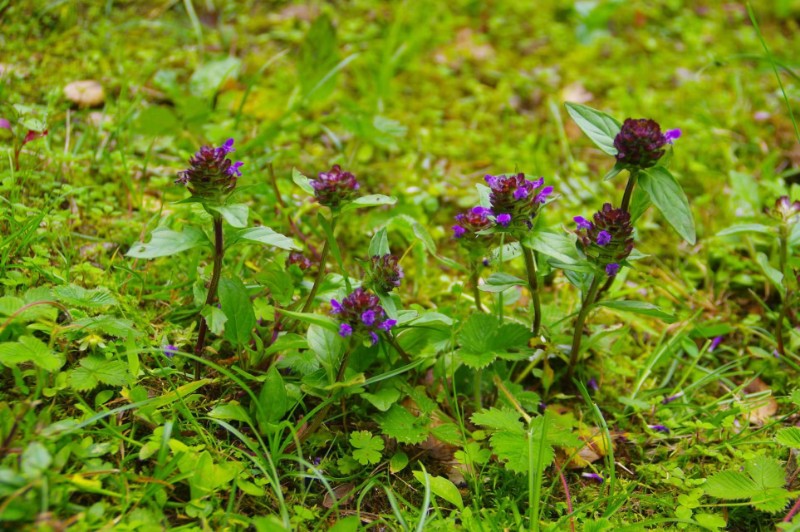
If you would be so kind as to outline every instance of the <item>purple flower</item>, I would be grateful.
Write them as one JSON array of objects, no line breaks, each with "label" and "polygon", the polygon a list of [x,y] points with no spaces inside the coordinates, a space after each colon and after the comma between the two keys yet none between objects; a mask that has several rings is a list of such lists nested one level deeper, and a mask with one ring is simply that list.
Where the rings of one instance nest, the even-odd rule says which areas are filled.
[{"label": "purple flower", "polygon": [[617,150],[616,159],[620,163],[641,168],[653,167],[665,153],[664,146],[668,141],[666,135],[662,133],[658,123],[650,119],[636,119],[628,118],[624,122],[614,140],[614,145]]},{"label": "purple flower", "polygon": [[346,323],[342,323],[340,326],[339,331],[340,336],[344,337],[348,337],[352,335],[353,331],[353,329],[350,325]]},{"label": "purple flower", "polygon": [[454,238],[461,238],[466,233],[466,229],[463,227],[459,225],[453,225],[452,229],[454,233]]},{"label": "purple flower", "polygon": [[312,265],[311,260],[298,251],[292,251],[287,258],[285,264],[287,268],[292,265],[296,265],[302,271],[308,270]]},{"label": "purple flower", "polygon": [[587,383],[587,387],[593,391],[597,391],[599,388],[596,378],[592,377]]},{"label": "purple flower", "polygon": [[372,326],[376,318],[374,310],[365,310],[361,315],[361,320],[364,325],[368,326]]},{"label": "purple flower", "polygon": [[613,208],[610,203],[606,203],[601,210],[595,213],[591,222],[581,217],[574,218],[578,226],[576,233],[578,237],[578,245],[585,255],[587,259],[599,267],[604,269],[608,275],[615,275],[619,268],[619,263],[629,256],[634,247],[633,232],[630,215],[627,211]]},{"label": "purple flower", "polygon": [[516,232],[528,230],[532,225],[531,220],[536,216],[541,205],[553,191],[553,187],[546,187],[536,192],[544,183],[544,179],[528,180],[522,172],[511,175],[503,175],[497,176],[487,175],[485,179],[491,190],[490,194],[491,212],[496,213],[496,222],[505,227],[509,227]]},{"label": "purple flower", "polygon": [[461,241],[462,245],[471,248],[479,248],[485,244],[485,239],[478,239],[476,233],[488,228],[492,225],[492,221],[488,216],[492,214],[490,210],[480,206],[476,206],[467,212],[458,214],[455,218],[458,224],[452,227],[455,238],[460,239],[468,233],[470,233],[469,237]]},{"label": "purple flower", "polygon": [[585,218],[581,216],[577,216],[573,218],[579,229],[588,229],[586,230],[592,229],[593,226],[592,223],[585,219]]},{"label": "purple flower", "polygon": [[664,139],[665,137],[666,142],[672,144],[674,140],[680,138],[682,134],[681,130],[676,128],[676,129],[667,130],[664,134]]},{"label": "purple flower", "polygon": [[766,213],[778,220],[787,223],[791,223],[796,216],[800,215],[800,201],[794,201],[793,203],[788,195],[785,195],[778,198],[773,209],[765,209]]},{"label": "purple flower", "polygon": [[604,230],[602,230],[598,233],[596,242],[600,246],[605,246],[610,243],[612,238],[610,233]]},{"label": "purple flower", "polygon": [[223,146],[215,148],[210,146],[203,146],[190,159],[190,167],[184,171],[178,172],[178,178],[174,183],[186,185],[193,196],[216,202],[221,202],[222,198],[233,190],[236,185],[236,178],[242,175],[239,169],[243,163],[239,162],[234,164],[226,155],[233,150],[233,139],[228,139]]},{"label": "purple flower", "polygon": [[334,165],[329,172],[320,172],[317,180],[311,180],[310,183],[314,190],[315,197],[320,204],[332,208],[338,208],[341,204],[351,200],[355,197],[356,192],[361,187],[352,173],[344,171],[339,165]]},{"label": "purple flower", "polygon": [[722,342],[724,338],[724,336],[716,336],[712,341],[708,349],[709,353],[714,351]]},{"label": "purple flower", "polygon": [[605,267],[605,271],[608,276],[611,277],[616,276],[620,269],[620,265],[617,263],[610,263]]},{"label": "purple flower", "polygon": [[545,203],[549,195],[553,192],[554,188],[551,186],[547,186],[542,189],[536,197],[535,200],[538,203]]},{"label": "purple flower", "polygon": [[393,319],[389,319],[384,321],[378,326],[381,330],[386,331],[388,332],[392,327],[396,325],[397,321]]},{"label": "purple flower", "polygon": [[169,359],[173,358],[175,354],[179,352],[179,349],[175,346],[171,344],[168,345],[164,346],[163,345],[162,351],[165,357]]},{"label": "purple flower", "polygon": [[378,343],[379,339],[378,335],[374,332],[370,332],[369,335],[370,336],[372,345],[374,345]]},{"label": "purple flower", "polygon": [[518,200],[522,200],[528,196],[528,190],[525,188],[520,188],[516,189],[513,194],[514,199]]},{"label": "purple flower", "polygon": [[510,223],[512,219],[511,215],[506,213],[501,214],[497,215],[496,219],[497,223],[503,226],[503,227],[507,227]]},{"label": "purple flower", "polygon": [[332,299],[330,302],[332,309],[331,313],[336,314],[340,313],[344,310],[342,306],[336,299]]},{"label": "purple flower", "polygon": [[367,288],[372,289],[379,293],[387,294],[400,285],[404,275],[403,269],[399,264],[399,258],[391,254],[386,254],[382,256],[375,255],[371,257],[366,269],[366,279],[363,285]]},{"label": "purple flower", "polygon": [[582,477],[587,479],[592,480],[600,484],[604,483],[604,478],[600,475],[596,473],[585,472],[581,474]]},{"label": "purple flower", "polygon": [[655,424],[653,425],[648,425],[648,427],[652,430],[663,433],[670,433],[670,429],[665,426],[660,424]]},{"label": "purple flower", "polygon": [[12,126],[10,122],[6,119],[4,118],[0,118],[0,129],[3,129],[12,130]]}]

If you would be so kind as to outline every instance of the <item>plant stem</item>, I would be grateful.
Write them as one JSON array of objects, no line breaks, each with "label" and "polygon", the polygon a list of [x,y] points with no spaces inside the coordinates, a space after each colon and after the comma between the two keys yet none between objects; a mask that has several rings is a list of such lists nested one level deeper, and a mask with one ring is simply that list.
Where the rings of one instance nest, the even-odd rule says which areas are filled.
[{"label": "plant stem", "polygon": [[595,274],[587,294],[582,303],[581,309],[578,315],[575,326],[567,374],[567,380],[571,379],[577,363],[582,339],[582,329],[589,312],[595,301],[600,284],[600,278],[598,274]]},{"label": "plant stem", "polygon": [[[317,276],[308,295],[308,297],[302,309],[302,312],[308,312],[312,304],[319,287],[325,274],[325,265],[330,249],[330,241],[326,238],[321,254]],[[331,223],[331,236],[335,228],[336,218],[332,216]]]},{"label": "plant stem", "polygon": [[484,312],[482,306],[481,301],[481,297],[479,287],[479,281],[480,275],[478,263],[474,263],[472,266],[472,271],[469,280],[471,287],[476,308],[478,312]]},{"label": "plant stem", "polygon": [[[781,306],[778,319],[775,327],[775,334],[777,342],[777,350],[780,356],[785,356],[785,348],[783,340],[783,324],[787,311],[788,302],[790,298],[789,289],[788,285],[784,281],[784,292],[782,296]],[[787,224],[783,223],[780,229],[780,244],[779,267],[784,280],[786,279],[786,266],[788,258],[788,239],[789,233]]]},{"label": "plant stem", "polygon": [[533,250],[522,245],[523,255],[528,276],[528,281],[534,308],[534,314],[532,330],[534,336],[538,336],[541,328],[541,306],[539,294],[537,271]]},{"label": "plant stem", "polygon": [[[221,274],[223,256],[224,254],[223,231],[223,224],[222,217],[218,214],[214,214],[213,222],[214,230],[214,253],[212,277],[209,285],[205,305],[213,305],[216,299],[217,291]],[[198,337],[194,352],[196,356],[201,357],[205,345],[208,327],[206,319],[201,315],[199,319]],[[195,369],[196,377],[199,378],[199,362],[195,362]]]}]

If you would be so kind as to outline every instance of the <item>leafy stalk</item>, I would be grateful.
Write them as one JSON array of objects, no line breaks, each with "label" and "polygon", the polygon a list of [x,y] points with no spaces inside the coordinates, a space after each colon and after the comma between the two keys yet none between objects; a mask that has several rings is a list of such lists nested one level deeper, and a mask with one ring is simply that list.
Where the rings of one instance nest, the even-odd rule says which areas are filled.
[{"label": "leafy stalk", "polygon": [[[223,222],[220,214],[214,213],[213,217],[214,237],[214,252],[212,277],[209,285],[205,305],[213,305],[217,296],[217,291],[220,279],[224,252],[223,231]],[[198,337],[194,352],[196,356],[201,356],[205,345],[208,326],[206,319],[201,315],[199,319]],[[196,375],[199,371],[199,366],[196,362]]]},{"label": "leafy stalk", "polygon": [[534,314],[532,330],[534,336],[538,336],[541,325],[541,306],[539,292],[536,264],[532,249],[522,245],[523,255],[525,262],[531,296],[534,308]]},{"label": "leafy stalk", "polygon": [[[308,312],[312,304],[323,278],[325,274],[325,266],[331,246],[330,239],[326,238],[321,254],[317,276],[308,295],[307,299],[302,309],[302,312]],[[331,221],[331,239],[337,221],[336,216],[332,216]]]},{"label": "leafy stalk", "polygon": [[594,303],[598,293],[601,278],[599,274],[595,274],[587,294],[582,303],[576,322],[574,332],[567,374],[567,380],[571,379],[577,363],[582,339],[582,332],[584,324],[590,310]]}]

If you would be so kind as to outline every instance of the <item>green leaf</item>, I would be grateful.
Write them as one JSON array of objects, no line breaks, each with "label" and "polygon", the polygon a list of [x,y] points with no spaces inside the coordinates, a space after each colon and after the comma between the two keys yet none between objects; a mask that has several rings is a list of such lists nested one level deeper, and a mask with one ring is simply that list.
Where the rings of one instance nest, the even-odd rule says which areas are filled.
[{"label": "green leaf", "polygon": [[190,227],[185,227],[183,231],[179,232],[164,228],[156,228],[151,234],[151,240],[147,243],[138,243],[131,246],[126,256],[135,258],[150,259],[169,256],[203,245],[211,245],[204,233],[198,229]]},{"label": "green leaf", "polygon": [[631,202],[630,210],[631,216],[631,223],[635,223],[649,208],[652,204],[649,194],[640,187],[636,187],[634,190]]},{"label": "green leaf", "polygon": [[225,328],[225,324],[228,319],[225,313],[218,307],[211,305],[204,305],[200,313],[204,318],[210,331],[215,335],[219,335],[223,333]]},{"label": "green leaf", "polygon": [[472,423],[496,430],[511,432],[516,432],[522,435],[526,432],[518,412],[508,408],[498,409],[493,407],[489,409],[483,409],[475,413],[471,417]]},{"label": "green leaf", "polygon": [[723,499],[746,499],[758,494],[761,490],[754,480],[744,474],[737,471],[724,471],[715,474],[709,477],[704,487],[706,494]]},{"label": "green leaf", "polygon": [[625,169],[625,165],[621,164],[622,163],[617,162],[606,174],[603,179],[603,181],[609,181],[615,177]]},{"label": "green leaf", "polygon": [[604,301],[597,303],[597,305],[614,310],[639,314],[658,318],[668,323],[672,323],[676,321],[676,316],[665,312],[655,305],[651,303],[628,300],[617,300],[615,301]]},{"label": "green leaf", "polygon": [[297,319],[306,323],[318,325],[334,332],[338,333],[339,329],[339,323],[335,320],[327,316],[311,313],[296,312],[283,309],[279,309],[281,314]]},{"label": "green leaf", "polygon": [[513,323],[508,323],[501,325],[495,316],[476,312],[469,317],[459,333],[458,338],[461,348],[458,353],[460,361],[476,369],[486,366],[493,361],[496,355],[504,354],[510,349],[525,348],[530,338],[530,334],[527,328],[519,324]]},{"label": "green leaf", "polygon": [[245,228],[247,225],[249,210],[248,206],[244,204],[231,204],[233,205],[208,206],[208,208],[219,213],[233,228]]},{"label": "green leaf", "polygon": [[760,488],[764,490],[772,488],[782,488],[785,483],[785,472],[780,462],[776,459],[760,455],[745,463],[745,470]]},{"label": "green leaf", "polygon": [[393,205],[397,202],[397,198],[378,194],[371,194],[373,195],[362,196],[344,205],[341,210],[342,213],[352,210],[364,207],[380,206],[387,205]]},{"label": "green leaf", "polygon": [[773,285],[780,293],[785,295],[786,288],[783,284],[783,278],[784,276],[782,272],[770,265],[768,256],[762,252],[758,252],[756,256],[757,262],[765,275]]},{"label": "green leaf", "polygon": [[260,243],[286,250],[301,250],[302,248],[291,238],[276,232],[265,226],[257,227],[246,229],[238,234],[237,238]]},{"label": "green leaf", "polygon": [[221,307],[227,318],[225,329],[225,338],[237,345],[244,345],[251,339],[252,329],[257,325],[253,306],[246,288],[240,278],[225,278],[220,281],[218,293]]},{"label": "green leaf", "polygon": [[574,235],[545,232],[541,231],[532,233],[523,241],[523,245],[553,258],[561,262],[568,264],[572,264],[579,261]]},{"label": "green leaf", "polygon": [[64,358],[55,355],[48,345],[32,336],[20,336],[16,342],[7,342],[0,344],[0,364],[9,367],[17,366],[20,364],[30,362],[39,367],[47,371],[54,371],[59,369],[64,363]]},{"label": "green leaf", "polygon": [[318,360],[331,369],[339,360],[344,353],[345,343],[342,338],[338,333],[338,329],[335,331],[317,324],[311,324],[308,329],[306,337],[308,346],[316,355]]},{"label": "green leaf", "polygon": [[743,233],[773,234],[773,230],[771,227],[761,224],[736,224],[717,233],[718,237],[726,236]]},{"label": "green leaf", "polygon": [[621,129],[621,125],[612,117],[607,114],[584,105],[572,103],[566,103],[567,112],[586,135],[603,151],[607,154],[615,157],[619,151],[614,147],[614,139]]},{"label": "green leaf", "polygon": [[336,30],[328,16],[323,14],[314,21],[306,34],[300,49],[300,54],[297,63],[297,74],[302,96],[310,101],[316,101],[326,99],[332,92],[336,83],[336,68],[339,62],[339,55]]},{"label": "green leaf", "polygon": [[396,473],[403,470],[407,466],[409,462],[409,458],[407,454],[401,451],[395,453],[390,460],[389,469],[391,473]]},{"label": "green leaf", "polygon": [[290,407],[289,399],[283,379],[276,367],[272,365],[269,370],[263,384],[259,394],[259,401],[261,408],[257,410],[262,430],[266,429],[266,425],[279,422]]},{"label": "green leaf", "polygon": [[380,411],[385,412],[392,406],[397,403],[398,399],[400,398],[401,392],[392,386],[389,386],[377,391],[375,394],[367,393],[362,394],[363,397]]},{"label": "green leaf", "polygon": [[383,227],[374,234],[370,242],[368,253],[370,257],[375,256],[382,256],[390,253],[388,241],[387,231],[385,227]]},{"label": "green leaf", "polygon": [[516,286],[525,286],[527,281],[507,273],[499,272],[497,273],[492,273],[486,281],[485,284],[480,285],[479,288],[481,291],[494,293],[501,292]]},{"label": "green leaf", "polygon": [[769,488],[760,494],[751,498],[750,503],[758,510],[774,514],[785,510],[788,501],[792,495],[785,488]]},{"label": "green leaf", "polygon": [[381,461],[382,453],[384,447],[384,441],[380,438],[373,435],[368,431],[357,431],[350,434],[350,445],[356,449],[352,453],[353,458],[363,465],[375,464]]},{"label": "green leaf", "polygon": [[112,386],[123,386],[130,383],[130,377],[127,364],[119,360],[107,360],[100,357],[90,356],[80,360],[80,367],[69,372],[68,382],[70,386],[77,391],[87,391],[93,389],[101,383]]},{"label": "green leaf", "polygon": [[207,62],[200,66],[192,75],[189,81],[189,87],[192,95],[207,101],[212,99],[219,89],[228,79],[237,77],[241,64],[241,60],[235,57],[229,56],[219,60]]},{"label": "green leaf", "polygon": [[418,418],[399,405],[394,405],[388,412],[379,418],[379,424],[384,434],[390,437],[397,439],[399,443],[412,444],[416,444],[420,443],[426,439],[428,435],[428,431],[426,427],[427,422],[427,418]]},{"label": "green leaf", "polygon": [[108,306],[114,306],[119,304],[106,287],[100,287],[88,290],[80,286],[73,284],[64,286],[58,286],[53,289],[53,293],[56,298],[63,303],[70,306],[93,309]]},{"label": "green leaf", "polygon": [[426,476],[429,483],[431,491],[437,496],[455,506],[460,510],[464,509],[463,499],[458,489],[453,482],[448,479],[443,477],[430,475],[426,472],[420,471],[413,471],[414,476],[424,487],[426,484]]},{"label": "green leaf", "polygon": [[293,182],[299,186],[303,190],[307,193],[313,196],[316,192],[310,182],[312,180],[306,176],[296,169],[296,168],[292,168],[292,178]]},{"label": "green leaf", "polygon": [[216,405],[207,415],[214,419],[239,421],[240,422],[250,423],[251,419],[246,409],[236,402],[231,402],[227,403]]},{"label": "green leaf", "polygon": [[52,457],[50,453],[44,445],[37,441],[33,441],[27,445],[20,458],[20,470],[23,476],[31,480],[39,478],[45,473],[52,463]]},{"label": "green leaf", "polygon": [[696,241],[696,235],[694,222],[687,198],[682,188],[673,175],[664,167],[657,166],[640,171],[638,179],[639,186],[648,193],[651,201],[661,212],[670,225],[675,229],[677,233],[689,243],[694,245]]},{"label": "green leaf", "polygon": [[796,449],[800,449],[800,427],[788,427],[780,429],[776,433],[775,438],[777,442],[784,446]]},{"label": "green leaf", "polygon": [[178,134],[181,130],[181,126],[180,122],[173,111],[169,107],[154,105],[143,109],[138,115],[133,124],[133,131],[138,134],[151,137],[168,136]]}]

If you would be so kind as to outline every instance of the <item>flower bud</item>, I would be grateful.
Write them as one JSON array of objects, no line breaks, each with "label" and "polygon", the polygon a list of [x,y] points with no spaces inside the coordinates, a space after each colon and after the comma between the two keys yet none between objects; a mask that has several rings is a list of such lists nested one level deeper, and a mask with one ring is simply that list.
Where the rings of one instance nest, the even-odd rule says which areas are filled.
[{"label": "flower bud", "polygon": [[242,175],[239,169],[243,164],[242,162],[232,162],[226,155],[236,150],[232,147],[235,140],[229,139],[221,146],[216,148],[209,146],[202,146],[190,160],[190,167],[178,173],[178,178],[174,183],[186,185],[193,196],[216,203],[221,203],[225,196],[235,189],[237,178]]},{"label": "flower bud", "polygon": [[680,137],[681,133],[679,129],[670,130],[663,134],[658,123],[650,119],[636,119],[628,118],[624,122],[619,133],[614,138],[614,145],[618,152],[616,158],[619,163],[632,167],[647,168],[654,166],[665,153],[664,146]]},{"label": "flower bud", "polygon": [[792,202],[789,196],[785,195],[778,198],[773,209],[765,209],[767,214],[776,219],[782,222],[789,223],[793,223],[799,219],[800,219],[800,201],[796,201]]},{"label": "flower bud", "polygon": [[358,287],[340,303],[336,300],[331,300],[331,313],[337,316],[341,321],[339,331],[340,336],[348,337],[353,335],[365,337],[369,337],[373,345],[379,341],[378,333],[382,331],[387,332],[396,324],[396,320],[388,319],[378,297],[368,292],[364,288]]},{"label": "flower bud", "polygon": [[513,232],[528,231],[532,226],[532,220],[537,214],[542,204],[546,203],[548,196],[554,191],[552,186],[542,187],[545,179],[541,178],[534,181],[526,179],[522,172],[515,175],[503,175],[497,176],[487,175],[485,179],[491,190],[490,196],[491,210],[497,223]]},{"label": "flower bud", "polygon": [[399,265],[399,259],[395,256],[390,254],[386,254],[382,256],[373,255],[367,268],[367,278],[363,285],[380,293],[390,293],[394,288],[399,287],[404,276],[403,268]]},{"label": "flower bud", "polygon": [[617,274],[620,267],[619,263],[627,258],[633,249],[634,241],[632,236],[633,228],[630,215],[627,211],[612,208],[611,204],[606,203],[601,210],[594,215],[591,223],[583,217],[574,217],[577,224],[578,244],[588,259],[596,265],[604,269],[607,275],[612,276]]},{"label": "flower bud", "polygon": [[344,203],[353,199],[360,186],[355,177],[352,173],[343,171],[339,165],[334,165],[329,172],[320,172],[318,180],[311,180],[310,183],[314,190],[315,197],[320,204],[334,209],[340,206]]}]

